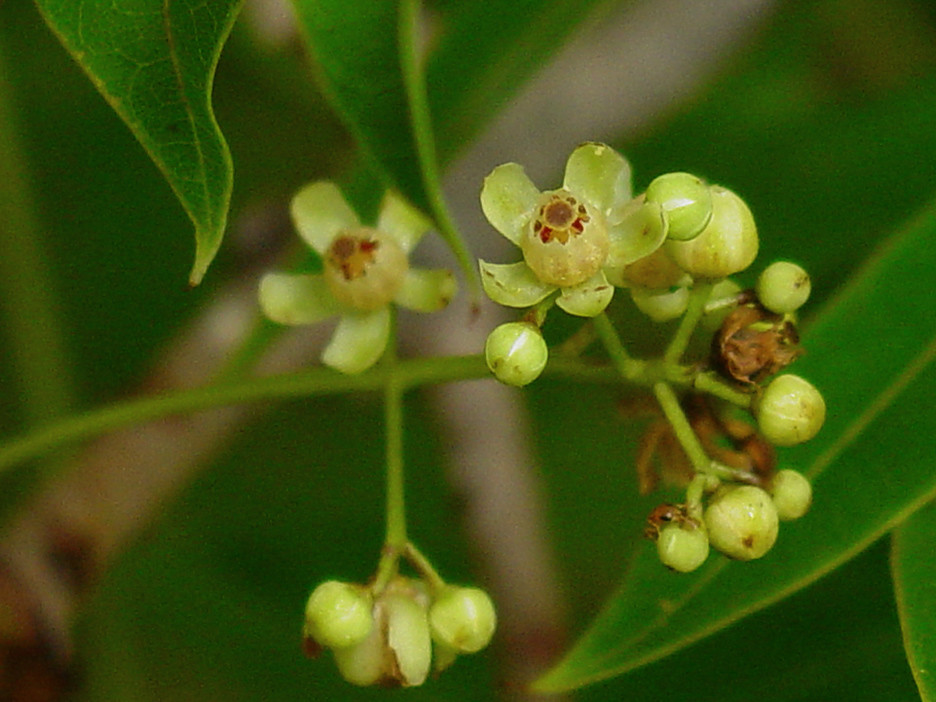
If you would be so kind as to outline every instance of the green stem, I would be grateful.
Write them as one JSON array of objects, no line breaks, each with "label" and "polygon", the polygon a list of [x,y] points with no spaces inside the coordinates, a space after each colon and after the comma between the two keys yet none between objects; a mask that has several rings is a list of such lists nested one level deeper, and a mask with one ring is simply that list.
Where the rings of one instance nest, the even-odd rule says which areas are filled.
[{"label": "green stem", "polygon": [[681,320],[680,324],[669,345],[664,353],[663,360],[665,364],[670,365],[678,364],[688,345],[694,331],[705,310],[705,304],[710,296],[713,284],[708,282],[696,282],[691,291],[687,309]]},{"label": "green stem", "polygon": [[[65,445],[145,422],[217,408],[274,400],[287,400],[322,395],[381,390],[387,386],[390,369],[380,365],[360,375],[344,375],[328,368],[318,367],[297,372],[261,378],[229,379],[216,384],[124,401],[47,423],[22,436],[7,439],[0,447],[0,474],[18,464],[50,452]],[[681,371],[661,374],[659,365],[629,358],[611,328],[611,337],[602,339],[614,350],[615,367],[596,365],[586,360],[552,355],[543,375],[562,380],[611,385],[620,383],[622,375],[633,384],[649,387],[664,377],[673,385],[691,387],[694,376]],[[393,373],[402,392],[415,387],[491,377],[482,354],[398,360]],[[698,389],[716,388],[713,394],[731,399],[730,390],[720,390],[716,380],[702,382],[703,373],[694,379]],[[736,404],[743,406],[750,401],[748,397],[737,393]]]},{"label": "green stem", "polygon": [[31,185],[13,102],[13,85],[7,74],[5,57],[0,53],[0,187],[0,309],[9,343],[12,366],[9,373],[19,382],[26,424],[36,424],[62,414],[73,404],[74,394],[58,306],[47,254],[43,249],[41,228],[35,214]]},{"label": "green stem", "polygon": [[686,510],[689,516],[701,524],[703,517],[703,505],[702,501],[705,491],[709,488],[711,481],[710,477],[703,473],[697,473],[693,478],[688,487],[686,493]]},{"label": "green stem", "polygon": [[646,368],[646,363],[632,358],[623,345],[612,323],[604,312],[593,318],[594,327],[598,337],[602,342],[613,364],[623,378],[628,380],[635,381],[639,378]]},{"label": "green stem", "polygon": [[446,583],[427,558],[412,542],[407,544],[404,555],[409,562],[429,587],[431,594],[436,595],[446,587]]},{"label": "green stem", "polygon": [[403,449],[403,387],[398,374],[399,361],[397,355],[396,320],[393,314],[390,341],[381,365],[387,373],[384,389],[385,468],[386,474],[385,538],[381,559],[378,565],[374,589],[375,593],[379,593],[397,572],[399,558],[408,546],[405,506],[405,479]]},{"label": "green stem", "polygon": [[424,190],[431,213],[441,235],[454,254],[470,287],[473,303],[477,304],[480,293],[480,288],[476,264],[449,212],[442,190],[434,135],[427,97],[424,66],[417,47],[420,31],[419,18],[421,7],[419,0],[404,0],[400,5],[398,32],[401,65],[410,111],[414,138],[418,152]]},{"label": "green stem", "polygon": [[714,396],[731,403],[743,409],[747,409],[751,406],[752,398],[752,394],[739,391],[726,384],[713,373],[709,372],[701,372],[696,374],[692,381],[692,387],[697,390]]},{"label": "green stem", "polygon": [[405,482],[403,452],[403,394],[402,387],[394,372],[397,363],[394,338],[385,360],[390,369],[384,394],[385,400],[385,418],[386,466],[387,483],[386,490],[386,535],[385,542],[388,547],[402,553],[408,541],[406,527],[405,504]]},{"label": "green stem", "polygon": [[670,423],[680,444],[683,448],[697,473],[708,473],[712,462],[706,453],[690,424],[671,385],[662,381],[654,384],[653,391],[667,419]]}]

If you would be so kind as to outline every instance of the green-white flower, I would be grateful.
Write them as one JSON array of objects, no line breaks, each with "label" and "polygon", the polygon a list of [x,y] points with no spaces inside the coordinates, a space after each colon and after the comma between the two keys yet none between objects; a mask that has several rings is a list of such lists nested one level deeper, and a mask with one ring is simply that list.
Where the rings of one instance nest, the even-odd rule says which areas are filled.
[{"label": "green-white flower", "polygon": [[391,192],[384,197],[375,228],[364,227],[333,182],[319,181],[306,186],[294,196],[291,206],[292,219],[300,235],[323,259],[323,274],[268,273],[261,281],[259,296],[261,307],[268,318],[281,324],[298,325],[312,324],[336,316],[341,318],[322,356],[323,363],[344,373],[353,374],[363,372],[381,358],[389,339],[391,320],[389,305],[394,303],[419,312],[431,312],[444,308],[456,292],[456,281],[448,270],[425,270],[409,268],[408,255],[431,225],[428,220]]},{"label": "green-white flower", "polygon": [[558,290],[557,305],[568,313],[588,317],[599,315],[610,302],[614,291],[604,269],[610,265],[625,265],[647,255],[660,246],[666,235],[662,222],[658,227],[646,227],[646,213],[638,207],[626,207],[632,201],[630,165],[622,156],[609,146],[598,143],[585,143],[574,150],[567,162],[561,189],[542,192],[530,181],[520,164],[510,163],[499,166],[485,179],[481,194],[482,208],[491,225],[522,250],[524,261],[511,264],[496,264],[480,261],[482,283],[488,296],[497,303],[520,308],[533,306]]}]

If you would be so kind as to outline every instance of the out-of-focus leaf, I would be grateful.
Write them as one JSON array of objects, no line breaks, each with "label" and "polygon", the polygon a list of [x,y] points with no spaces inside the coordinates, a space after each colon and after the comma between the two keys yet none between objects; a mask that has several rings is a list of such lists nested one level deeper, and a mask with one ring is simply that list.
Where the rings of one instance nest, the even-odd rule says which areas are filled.
[{"label": "out-of-focus leaf", "polygon": [[781,453],[781,463],[801,467],[813,479],[816,498],[811,513],[800,521],[783,525],[776,547],[759,562],[733,563],[716,554],[695,573],[679,576],[662,569],[652,548],[639,548],[620,591],[568,655],[537,684],[543,692],[569,689],[619,674],[668,655],[805,586],[849,559],[936,495],[936,478],[932,470],[936,452],[930,436],[936,431],[936,415],[920,411],[936,391],[936,327],[932,324],[931,287],[936,264],[936,212],[933,207],[880,249],[842,292],[829,301],[804,340],[809,353],[794,369],[815,382],[824,394],[830,411],[825,427],[816,440]]},{"label": "out-of-focus leaf", "polygon": [[936,699],[936,561],[933,557],[933,546],[936,541],[936,503],[932,503],[908,519],[894,534],[891,564],[906,653],[908,661],[922,699],[928,702]]},{"label": "out-of-focus leaf", "polygon": [[226,225],[233,179],[231,156],[211,109],[211,88],[219,55],[243,0],[127,0],[118,4],[107,0],[36,0],[46,20],[110,104],[123,119],[163,173],[196,227],[196,255],[189,282],[198,284],[218,250]]},{"label": "out-of-focus leaf", "polygon": [[401,51],[401,2],[372,2],[368,0],[293,0],[299,21],[307,36],[325,91],[364,151],[385,181],[398,189],[419,208],[429,212],[429,198],[425,192],[419,151],[403,69]]}]

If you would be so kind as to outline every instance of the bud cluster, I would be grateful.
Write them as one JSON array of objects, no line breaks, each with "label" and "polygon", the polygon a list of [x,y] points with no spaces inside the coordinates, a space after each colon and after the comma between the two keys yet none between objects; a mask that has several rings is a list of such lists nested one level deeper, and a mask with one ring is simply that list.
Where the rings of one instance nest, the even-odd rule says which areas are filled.
[{"label": "bud cluster", "polygon": [[303,644],[307,655],[315,656],[323,649],[331,649],[340,674],[350,683],[361,686],[379,685],[409,687],[422,685],[433,668],[438,672],[452,664],[458,655],[478,652],[490,642],[496,627],[496,615],[490,597],[480,588],[443,585],[434,593],[420,580],[396,576],[376,594],[370,586],[328,580],[318,585],[307,600],[303,630]]}]

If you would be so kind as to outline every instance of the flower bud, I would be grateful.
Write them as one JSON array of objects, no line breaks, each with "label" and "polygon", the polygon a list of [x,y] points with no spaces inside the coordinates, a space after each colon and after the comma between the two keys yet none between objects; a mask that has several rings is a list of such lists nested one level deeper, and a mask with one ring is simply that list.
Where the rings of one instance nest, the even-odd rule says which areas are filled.
[{"label": "flower bud", "polygon": [[678,287],[672,290],[650,290],[643,288],[631,288],[630,292],[632,300],[639,310],[651,318],[654,322],[661,323],[680,317],[687,309],[689,297],[689,290],[685,287]]},{"label": "flower bud", "polygon": [[682,241],[691,240],[700,234],[712,218],[713,208],[711,190],[701,179],[688,173],[675,172],[662,175],[652,181],[646,190],[646,201],[652,203],[657,203],[661,206],[668,223],[667,238]]},{"label": "flower bud", "polygon": [[760,275],[757,281],[755,289],[757,297],[763,306],[774,313],[781,314],[792,313],[804,304],[810,295],[811,285],[809,276],[804,269],[793,263],[785,261],[776,261],[768,266]]},{"label": "flower bud", "polygon": [[365,587],[336,581],[326,581],[317,586],[308,599],[305,609],[304,635],[310,637],[322,647],[335,648],[355,645],[364,639],[372,628],[372,599]]},{"label": "flower bud", "polygon": [[769,383],[753,407],[761,434],[771,443],[780,446],[792,446],[806,441],[814,437],[824,423],[826,409],[824,400],[820,392],[811,384],[801,377],[790,374],[784,374],[776,377]]},{"label": "flower bud", "polygon": [[735,309],[735,305],[728,305],[709,310],[709,305],[718,301],[737,296],[743,289],[734,279],[726,278],[715,284],[710,295],[706,310],[699,323],[700,328],[706,332],[713,333],[719,329],[727,316]]},{"label": "flower bud", "polygon": [[769,489],[780,520],[785,521],[794,520],[803,516],[808,510],[812,501],[812,489],[809,480],[796,470],[785,469],[776,473],[770,482]]},{"label": "flower bud", "polygon": [[668,240],[665,246],[667,252],[680,267],[695,278],[716,279],[727,277],[747,268],[756,257],[759,245],[756,226],[751,212],[743,200],[730,190],[716,186],[710,186],[713,210],[710,221],[699,235],[688,241]]},{"label": "flower bud", "polygon": [[499,325],[489,334],[485,346],[485,354],[487,365],[497,379],[506,384],[520,387],[526,385],[536,379],[544,368],[548,359],[548,348],[538,327],[530,322],[512,322]]},{"label": "flower bud", "polygon": [[431,662],[431,638],[424,594],[404,579],[398,578],[375,601],[373,612],[373,625],[368,636],[356,645],[334,649],[334,657],[340,673],[350,683],[362,686],[377,684],[406,686],[420,686],[427,677]]},{"label": "flower bud", "polygon": [[632,286],[658,290],[667,289],[677,285],[686,285],[691,283],[691,279],[666,253],[662,247],[622,268],[616,270],[606,269],[609,280],[614,284],[620,287]]},{"label": "flower bud", "polygon": [[760,488],[748,485],[727,488],[716,495],[705,511],[704,518],[711,545],[729,557],[738,560],[749,560],[762,557],[775,543],[779,528],[777,511],[769,495]]},{"label": "flower bud", "polygon": [[465,587],[449,587],[432,604],[429,611],[429,618],[433,640],[460,653],[473,653],[482,649],[490,642],[496,627],[496,613],[490,597],[481,589]]},{"label": "flower bud", "polygon": [[697,569],[707,559],[709,552],[709,540],[704,527],[687,524],[671,523],[662,528],[656,541],[656,545],[660,561],[666,566],[676,571],[686,573]]}]

